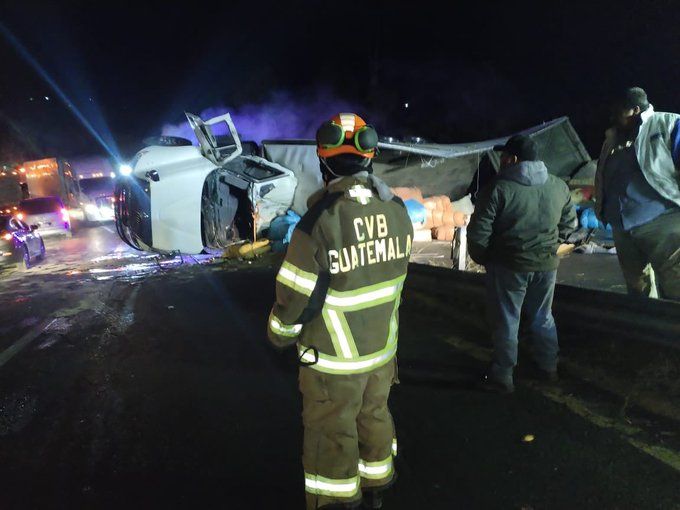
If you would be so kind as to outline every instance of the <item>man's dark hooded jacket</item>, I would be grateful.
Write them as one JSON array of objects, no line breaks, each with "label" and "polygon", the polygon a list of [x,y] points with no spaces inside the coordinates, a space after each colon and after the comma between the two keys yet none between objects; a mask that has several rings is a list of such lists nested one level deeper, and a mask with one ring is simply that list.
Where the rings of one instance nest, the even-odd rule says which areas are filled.
[{"label": "man's dark hooded jacket", "polygon": [[482,264],[498,264],[508,269],[520,272],[549,271],[558,268],[557,248],[576,227],[576,215],[567,185],[560,179],[549,174],[543,161],[524,161],[501,170],[497,178],[480,193],[468,230],[469,253],[476,262]]}]

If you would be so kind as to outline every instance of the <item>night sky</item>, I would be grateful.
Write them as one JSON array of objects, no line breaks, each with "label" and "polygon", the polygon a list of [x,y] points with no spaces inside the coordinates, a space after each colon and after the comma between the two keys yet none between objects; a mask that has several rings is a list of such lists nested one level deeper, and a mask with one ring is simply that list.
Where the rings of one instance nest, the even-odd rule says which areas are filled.
[{"label": "night sky", "polygon": [[0,22],[21,43],[67,96],[68,105],[8,39],[7,31],[0,38],[0,161],[14,161],[56,155],[72,158],[107,152],[72,113],[77,109],[112,151],[127,159],[140,147],[143,137],[160,133],[163,125],[181,123],[183,110],[199,113],[208,108],[223,107],[263,115],[290,137],[310,136],[312,127],[341,107],[353,107],[386,135],[419,135],[437,142],[464,142],[501,135],[567,114],[594,157],[608,121],[607,98],[613,91],[629,85],[644,86],[657,110],[680,112],[680,7],[673,1],[564,2],[518,3],[451,2],[448,10],[427,2],[251,2],[138,2],[104,9],[94,2],[47,4],[8,1],[0,12]]}]

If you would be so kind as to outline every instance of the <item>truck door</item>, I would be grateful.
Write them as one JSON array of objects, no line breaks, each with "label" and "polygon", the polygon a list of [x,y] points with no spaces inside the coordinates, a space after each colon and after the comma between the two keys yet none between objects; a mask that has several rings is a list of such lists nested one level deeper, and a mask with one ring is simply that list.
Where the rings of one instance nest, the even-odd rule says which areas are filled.
[{"label": "truck door", "polygon": [[242,153],[242,148],[240,139],[229,114],[227,114],[204,121],[198,116],[187,112],[184,112],[196,136],[204,156],[217,165],[221,166],[234,159]]}]

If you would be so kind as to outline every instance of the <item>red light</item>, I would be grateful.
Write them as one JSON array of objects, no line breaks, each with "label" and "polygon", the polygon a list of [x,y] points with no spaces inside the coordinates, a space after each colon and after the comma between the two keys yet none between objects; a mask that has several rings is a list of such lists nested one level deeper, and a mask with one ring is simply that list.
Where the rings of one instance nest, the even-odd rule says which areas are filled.
[{"label": "red light", "polygon": [[13,239],[13,235],[9,233],[8,233],[4,235],[3,234],[3,239],[6,239],[4,240],[9,241]]}]

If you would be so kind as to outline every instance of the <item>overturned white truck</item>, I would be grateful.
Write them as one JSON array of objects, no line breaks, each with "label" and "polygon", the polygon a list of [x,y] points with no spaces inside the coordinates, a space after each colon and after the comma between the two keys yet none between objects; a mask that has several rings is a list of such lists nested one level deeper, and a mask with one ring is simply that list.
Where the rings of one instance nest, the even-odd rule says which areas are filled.
[{"label": "overturned white truck", "polygon": [[[170,254],[175,253],[195,254],[224,248],[235,241],[265,235],[272,219],[291,209],[300,215],[304,214],[308,197],[322,186],[314,142],[310,140],[264,141],[259,147],[251,143],[242,143],[229,114],[205,121],[187,112],[187,118],[197,138],[198,147],[188,140],[172,137],[160,137],[137,153],[131,164],[132,174],[118,179],[116,189],[116,227],[121,238],[136,249]],[[498,156],[492,152],[493,145],[507,141],[506,137],[472,144],[409,144],[386,142],[379,144],[380,152],[373,162],[374,172],[391,186],[417,186],[427,195],[446,195],[456,201],[474,188],[475,174],[481,169],[493,173],[498,169]],[[588,167],[589,157],[567,118],[563,117],[522,132],[536,140],[550,171],[566,180]]]},{"label": "overturned white truck", "polygon": [[197,254],[209,249],[222,249],[235,240],[261,234],[275,216],[289,210],[298,182],[292,171],[244,149],[228,114],[203,122],[199,117],[186,113],[199,143],[198,148],[189,141],[172,137],[161,137],[155,144],[139,151],[132,162],[132,174],[119,178],[116,187],[116,224],[119,235],[126,242],[137,249],[156,252]]}]

